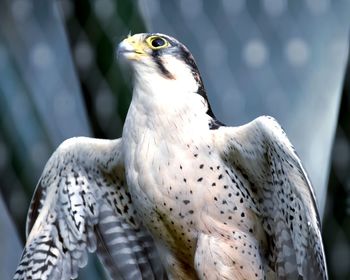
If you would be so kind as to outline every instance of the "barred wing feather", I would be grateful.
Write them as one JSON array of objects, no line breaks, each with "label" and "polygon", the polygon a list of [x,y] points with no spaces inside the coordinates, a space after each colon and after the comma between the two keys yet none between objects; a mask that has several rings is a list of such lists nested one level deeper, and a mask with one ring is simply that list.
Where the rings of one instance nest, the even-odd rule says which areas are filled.
[{"label": "barred wing feather", "polygon": [[137,220],[128,189],[124,177],[124,170],[121,158],[121,140],[103,140],[80,137],[70,139],[61,144],[46,165],[33,197],[27,220],[27,241],[19,264],[14,279],[75,279],[78,275],[78,269],[87,265],[87,253],[97,251],[99,257],[112,279],[164,279],[164,272],[159,260],[152,238]]},{"label": "barred wing feather", "polygon": [[252,198],[254,206],[261,218],[263,227],[270,241],[270,247],[267,253],[271,269],[276,273],[278,279],[328,279],[324,252],[320,230],[320,223],[314,194],[311,184],[293,147],[281,127],[272,117],[260,117],[248,124],[238,127],[222,127],[215,132],[217,145],[221,152],[223,160],[239,172],[246,181],[249,188],[247,192]]}]

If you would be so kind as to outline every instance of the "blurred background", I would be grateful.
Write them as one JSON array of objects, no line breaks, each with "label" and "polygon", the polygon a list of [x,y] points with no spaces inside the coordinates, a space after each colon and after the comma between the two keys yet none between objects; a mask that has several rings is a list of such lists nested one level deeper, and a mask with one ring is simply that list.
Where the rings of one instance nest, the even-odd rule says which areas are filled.
[{"label": "blurred background", "polygon": [[[157,0],[124,1],[120,0],[73,1],[18,0],[0,0],[0,257],[0,279],[10,279],[15,271],[23,246],[26,214],[36,183],[47,160],[59,143],[72,136],[89,136],[110,139],[120,137],[131,96],[131,85],[128,77],[121,72],[115,58],[116,45],[130,32],[161,32],[174,36],[187,45],[196,59],[214,111],[219,119],[229,125],[240,125],[262,114],[272,115],[281,123],[298,152],[315,187],[319,208],[323,216],[323,232],[330,279],[350,279],[350,67],[348,61],[350,14],[350,1],[344,0],[263,0],[259,1],[231,0],[208,1],[198,0],[165,1]],[[92,255],[88,267],[81,272],[80,279],[104,279],[103,269]]]}]

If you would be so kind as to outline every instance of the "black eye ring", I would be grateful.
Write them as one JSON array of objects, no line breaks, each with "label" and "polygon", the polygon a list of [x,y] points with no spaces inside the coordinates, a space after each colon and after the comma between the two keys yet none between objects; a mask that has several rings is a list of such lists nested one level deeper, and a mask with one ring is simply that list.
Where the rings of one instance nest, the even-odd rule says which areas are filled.
[{"label": "black eye ring", "polygon": [[166,43],[164,39],[160,37],[158,37],[154,39],[151,42],[152,46],[156,48],[164,46]]},{"label": "black eye ring", "polygon": [[164,48],[168,46],[169,46],[169,42],[164,38],[159,36],[152,36],[148,38],[147,41],[150,47],[155,50],[158,49]]}]

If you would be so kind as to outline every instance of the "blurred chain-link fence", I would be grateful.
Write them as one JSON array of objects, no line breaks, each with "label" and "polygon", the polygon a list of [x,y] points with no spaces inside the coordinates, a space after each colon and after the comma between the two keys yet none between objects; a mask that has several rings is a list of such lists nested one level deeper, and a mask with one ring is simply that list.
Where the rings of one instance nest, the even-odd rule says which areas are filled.
[{"label": "blurred chain-link fence", "polygon": [[[319,204],[322,212],[326,201],[329,165],[333,162],[332,177],[329,188],[324,230],[330,274],[333,279],[350,279],[349,211],[338,208],[342,205],[349,210],[349,174],[350,151],[348,130],[349,116],[349,105],[342,105],[341,124],[337,131],[332,162],[330,157],[333,138],[337,123],[342,84],[347,57],[350,7],[350,1],[312,0],[301,1],[273,0],[252,1],[238,0],[204,1],[200,0],[163,1],[157,0],[122,1],[107,0],[85,1],[47,1],[3,0],[0,5],[0,180],[1,194],[23,242],[25,217],[31,195],[45,163],[56,146],[68,137],[83,135],[106,138],[119,138],[130,99],[130,85],[127,77],[122,74],[115,60],[115,45],[130,32],[162,32],[176,37],[187,45],[195,57],[202,74],[214,112],[224,122],[230,125],[241,124],[263,114],[273,115],[283,125],[301,157],[316,189]],[[88,269],[82,274],[81,279],[101,278],[101,268],[92,261]],[[0,229],[1,243],[7,242],[17,248],[19,242],[3,229],[12,221],[8,219]],[[10,266],[0,263],[0,276],[10,277],[17,263],[16,253]],[[343,90],[343,104],[348,103],[350,92]]]}]

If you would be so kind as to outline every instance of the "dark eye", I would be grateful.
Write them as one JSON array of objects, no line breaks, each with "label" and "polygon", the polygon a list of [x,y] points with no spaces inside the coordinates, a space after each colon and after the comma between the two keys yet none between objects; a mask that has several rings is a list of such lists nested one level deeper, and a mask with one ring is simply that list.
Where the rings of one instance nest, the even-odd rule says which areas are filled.
[{"label": "dark eye", "polygon": [[160,36],[156,35],[155,35],[147,38],[146,41],[148,45],[151,49],[156,50],[168,47],[170,44],[166,39]]},{"label": "dark eye", "polygon": [[156,37],[158,38],[154,38],[151,42],[151,44],[154,48],[158,48],[163,46],[167,43],[166,42],[163,38],[159,37]]}]

